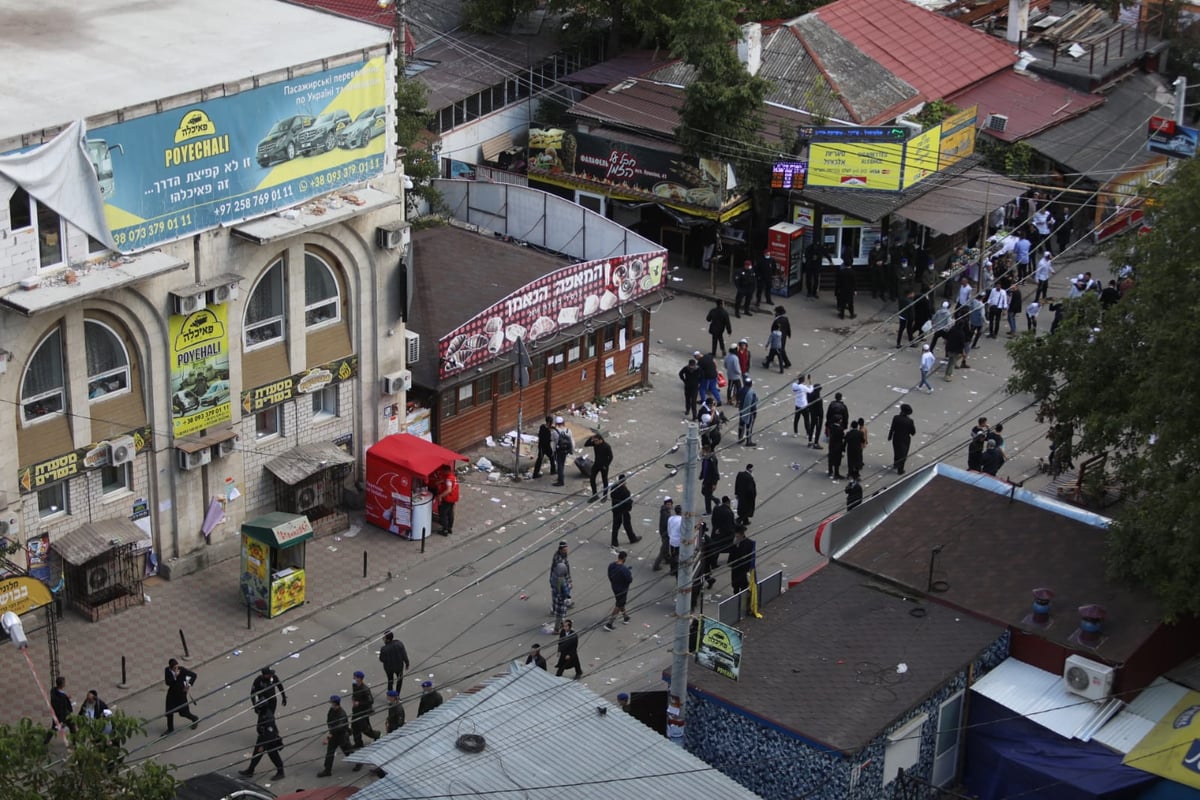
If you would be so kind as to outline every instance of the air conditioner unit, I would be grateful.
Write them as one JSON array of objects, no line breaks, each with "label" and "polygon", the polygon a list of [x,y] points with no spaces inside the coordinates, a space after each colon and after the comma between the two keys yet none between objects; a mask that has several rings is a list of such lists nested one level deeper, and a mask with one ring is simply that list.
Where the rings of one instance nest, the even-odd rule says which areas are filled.
[{"label": "air conditioner unit", "polygon": [[296,500],[296,510],[299,512],[305,512],[310,510],[317,506],[318,497],[315,487],[311,486],[307,486],[299,490]]},{"label": "air conditioner unit", "polygon": [[408,370],[403,370],[389,375],[385,375],[382,380],[382,386],[383,394],[391,395],[410,390],[412,386],[412,373]]},{"label": "air conditioner unit", "polygon": [[999,132],[1003,132],[1006,130],[1008,122],[1008,116],[994,113],[989,115],[987,123],[987,129]]},{"label": "air conditioner unit", "polygon": [[114,583],[114,570],[108,566],[101,565],[90,568],[86,572],[87,587],[89,594],[101,592],[111,587]]},{"label": "air conditioner unit", "polygon": [[1088,699],[1097,700],[1107,698],[1111,693],[1114,677],[1114,668],[1078,655],[1072,655],[1066,659],[1063,671],[1063,681],[1067,690]]},{"label": "air conditioner unit", "polygon": [[212,454],[210,448],[203,448],[205,449],[190,453],[183,450],[177,450],[178,465],[180,469],[187,471],[192,470],[211,463]]},{"label": "air conditioner unit", "polygon": [[211,305],[217,305],[235,301],[238,296],[238,286],[235,282],[228,284],[223,284],[212,289],[207,292],[207,303]]},{"label": "air conditioner unit", "polygon": [[190,314],[203,309],[206,307],[206,295],[204,292],[192,293],[179,293],[171,292],[173,310],[175,314],[182,315]]},{"label": "air conditioner unit", "polygon": [[236,448],[236,437],[222,441],[212,447],[213,455],[218,458],[223,458],[228,456],[235,452]]},{"label": "air conditioner unit", "polygon": [[376,227],[376,246],[382,249],[392,250],[407,247],[410,239],[410,229],[406,223],[397,223],[387,226]]},{"label": "air conditioner unit", "polygon": [[407,330],[405,331],[406,353],[406,364],[413,364],[419,361],[420,355],[420,334]]},{"label": "air conditioner unit", "polygon": [[112,439],[109,444],[109,462],[111,466],[119,466],[133,462],[136,455],[136,446],[134,440],[131,436],[123,436]]}]

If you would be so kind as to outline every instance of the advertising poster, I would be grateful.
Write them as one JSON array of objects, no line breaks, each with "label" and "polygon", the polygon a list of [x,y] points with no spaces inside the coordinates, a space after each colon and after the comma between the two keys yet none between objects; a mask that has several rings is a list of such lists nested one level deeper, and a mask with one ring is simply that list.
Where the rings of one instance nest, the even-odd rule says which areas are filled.
[{"label": "advertising poster", "polygon": [[47,605],[52,602],[52,595],[47,586],[40,580],[30,577],[21,576],[6,578],[0,581],[0,615],[11,612],[19,616],[43,606]]},{"label": "advertising poster", "polygon": [[1178,784],[1200,790],[1200,692],[1188,691],[1175,704],[1124,757],[1122,763],[1165,778]]},{"label": "advertising poster", "polygon": [[202,231],[270,213],[383,172],[386,126],[386,60],[381,56],[364,63],[343,66],[200,103],[94,129],[88,132],[87,149],[98,177],[109,227],[120,252],[134,252]]},{"label": "advertising poster", "polygon": [[169,319],[170,336],[172,429],[176,438],[231,420],[231,393],[229,379],[227,304],[219,304],[185,315],[172,315]]},{"label": "advertising poster", "polygon": [[941,135],[939,150],[939,169],[943,170],[975,152],[976,134],[977,106],[972,106],[944,119],[940,127]]},{"label": "advertising poster", "polygon": [[897,191],[901,188],[902,169],[905,145],[901,143],[815,143],[810,144],[807,180],[808,186]]},{"label": "advertising poster", "polygon": [[665,280],[666,250],[577,263],[552,272],[524,286],[483,311],[439,340],[439,376],[443,378],[485,363],[512,350],[517,340],[523,338],[527,344],[550,338],[558,332],[590,319],[623,303],[630,302],[658,290]]},{"label": "advertising poster", "polygon": [[[98,469],[109,465],[111,440],[103,440],[50,459],[20,467],[18,471],[19,490],[21,494],[33,493],[48,484],[68,479],[87,471]],[[153,444],[149,426],[126,432],[124,435],[132,439],[135,452],[140,455]]]},{"label": "advertising poster", "polygon": [[288,401],[300,394],[310,394],[328,386],[338,384],[354,377],[358,374],[358,355],[351,355],[293,375],[276,382],[243,391],[241,397],[242,410],[246,414],[256,413]]},{"label": "advertising poster", "polygon": [[701,666],[733,680],[739,680],[740,664],[742,653],[742,633],[734,628],[711,618],[703,617],[701,623],[701,637],[696,654],[696,662]]},{"label": "advertising poster", "polygon": [[46,532],[39,535],[30,537],[26,543],[27,571],[30,576],[47,584],[52,583],[52,572],[50,564],[50,534]]},{"label": "advertising poster", "polygon": [[905,148],[903,188],[907,189],[939,171],[941,132],[940,126],[935,126],[908,141]]}]

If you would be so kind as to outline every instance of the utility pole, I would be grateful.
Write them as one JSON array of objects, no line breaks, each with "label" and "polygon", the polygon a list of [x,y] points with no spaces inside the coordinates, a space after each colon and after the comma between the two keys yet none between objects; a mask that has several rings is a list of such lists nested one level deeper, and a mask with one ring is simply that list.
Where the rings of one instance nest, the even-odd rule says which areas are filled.
[{"label": "utility pole", "polygon": [[1179,125],[1185,125],[1185,115],[1187,84],[1187,78],[1181,75],[1174,81],[1173,85],[1175,89],[1174,114],[1175,122]]},{"label": "utility pole", "polygon": [[691,611],[691,596],[695,566],[692,562],[698,552],[697,541],[696,485],[699,478],[699,452],[700,440],[698,424],[688,423],[685,447],[686,460],[684,474],[682,535],[678,560],[675,633],[667,714],[667,733],[670,740],[680,746],[684,745],[685,716]]},{"label": "utility pole", "polygon": [[516,480],[520,480],[520,452],[522,441],[523,415],[523,390],[529,383],[531,360],[522,337],[518,337],[513,351],[515,364],[515,382],[518,387],[518,405],[517,434],[514,449],[514,472]]}]

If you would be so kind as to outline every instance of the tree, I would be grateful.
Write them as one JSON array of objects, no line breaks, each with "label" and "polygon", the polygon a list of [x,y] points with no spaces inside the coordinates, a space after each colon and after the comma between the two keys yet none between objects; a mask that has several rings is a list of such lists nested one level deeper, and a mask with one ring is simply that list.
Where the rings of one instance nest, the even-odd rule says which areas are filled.
[{"label": "tree", "polygon": [[423,200],[432,209],[440,208],[442,201],[441,195],[432,184],[432,180],[439,176],[439,165],[436,157],[430,152],[425,136],[432,115],[427,109],[428,88],[416,79],[400,77],[397,82],[397,93],[396,124],[397,144],[403,151],[402,161],[406,175],[412,182],[413,188],[406,191],[406,206],[409,214],[414,213]]},{"label": "tree", "polygon": [[1185,159],[1173,183],[1154,193],[1156,216],[1153,230],[1138,239],[1129,263],[1134,267],[1138,284],[1108,311],[1092,296],[1069,301],[1067,317],[1054,334],[1042,338],[1024,337],[1009,346],[1015,371],[1007,386],[1011,391],[1030,393],[1040,404],[1043,418],[1072,426],[1079,438],[1074,445],[1076,457],[1107,453],[1110,479],[1119,482],[1124,501],[1116,510],[1109,536],[1108,556],[1111,576],[1153,591],[1169,619],[1200,613],[1200,458],[1200,438],[1193,428],[1200,405],[1200,377],[1191,336],[1200,307],[1200,271],[1195,264],[1196,219],[1200,218],[1200,163]]},{"label": "tree", "polygon": [[[143,734],[141,722],[117,712],[107,720],[76,719],[76,732],[70,735],[70,747],[64,750],[59,739],[45,740],[47,728],[24,718],[16,726],[0,725],[0,800],[109,800],[113,798],[126,798],[130,800],[174,800],[177,785],[166,767],[148,759],[132,767],[121,764],[127,753],[124,743],[134,734]],[[112,732],[105,732],[105,722],[112,723]]]},{"label": "tree", "polygon": [[938,99],[925,104],[917,114],[913,115],[912,119],[920,123],[926,130],[940,124],[948,117],[958,112],[959,108],[954,104],[943,99]]}]

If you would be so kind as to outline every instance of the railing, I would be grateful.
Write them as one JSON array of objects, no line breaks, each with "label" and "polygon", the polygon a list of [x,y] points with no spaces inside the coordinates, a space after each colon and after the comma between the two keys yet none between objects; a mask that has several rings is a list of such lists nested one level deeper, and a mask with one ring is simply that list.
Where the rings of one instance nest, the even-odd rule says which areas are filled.
[{"label": "railing", "polygon": [[[1158,35],[1160,39],[1166,22],[1163,12],[1156,12],[1141,20],[1135,29],[1123,24],[1114,29],[1101,40],[1088,43],[1089,52],[1088,73],[1095,72],[1097,50],[1103,45],[1103,60],[1100,66],[1107,66],[1111,57],[1118,59],[1124,58],[1127,39],[1132,47],[1144,52],[1147,47],[1153,23],[1158,22]],[[1052,66],[1056,66],[1058,55],[1063,43],[1055,42],[1052,46]],[[1116,43],[1116,54],[1112,54],[1114,39]]]}]

